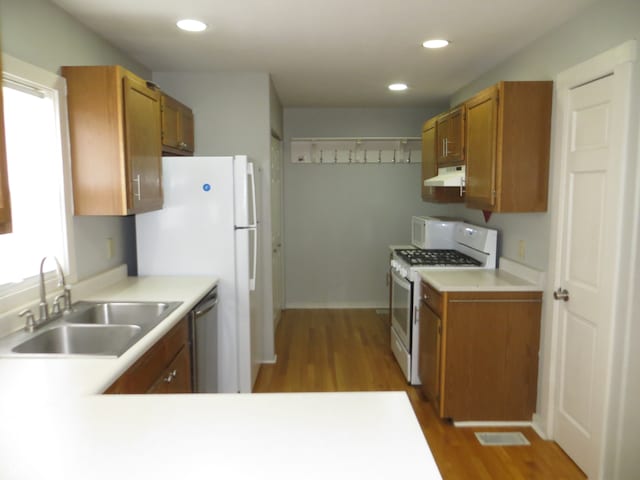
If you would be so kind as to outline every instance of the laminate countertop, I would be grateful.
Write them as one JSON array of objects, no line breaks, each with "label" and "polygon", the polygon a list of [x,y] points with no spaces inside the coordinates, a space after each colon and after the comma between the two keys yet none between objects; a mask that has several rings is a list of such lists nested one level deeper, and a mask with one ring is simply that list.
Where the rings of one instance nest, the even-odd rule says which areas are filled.
[{"label": "laminate countertop", "polygon": [[499,269],[426,269],[419,271],[420,278],[428,283],[437,290],[442,292],[449,291],[508,292],[531,291],[543,291],[544,275],[540,272],[516,263],[507,259],[501,258]]},{"label": "laminate countertop", "polygon": [[81,479],[236,479],[385,479],[402,477],[441,480],[441,476],[405,392],[139,395],[99,395],[117,378],[188,312],[218,280],[209,277],[129,277],[97,292],[73,300],[183,301],[182,305],[123,355],[117,358],[0,358],[0,478],[4,480]]}]

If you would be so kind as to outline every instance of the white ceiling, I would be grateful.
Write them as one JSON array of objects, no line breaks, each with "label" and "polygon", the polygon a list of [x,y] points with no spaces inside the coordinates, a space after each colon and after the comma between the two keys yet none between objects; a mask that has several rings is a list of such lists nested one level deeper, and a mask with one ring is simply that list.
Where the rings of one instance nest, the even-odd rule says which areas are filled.
[{"label": "white ceiling", "polygon": [[[216,0],[52,0],[59,6],[153,71],[189,71],[198,72],[237,71],[270,72],[284,106],[417,106],[446,100],[452,93],[552,28],[564,22],[594,0]],[[201,35],[176,30],[175,23],[179,18],[198,18],[211,27]],[[453,43],[443,50],[426,50],[420,44],[428,38],[446,38]],[[406,82],[411,89],[401,93],[390,93],[385,86],[394,82]]]}]

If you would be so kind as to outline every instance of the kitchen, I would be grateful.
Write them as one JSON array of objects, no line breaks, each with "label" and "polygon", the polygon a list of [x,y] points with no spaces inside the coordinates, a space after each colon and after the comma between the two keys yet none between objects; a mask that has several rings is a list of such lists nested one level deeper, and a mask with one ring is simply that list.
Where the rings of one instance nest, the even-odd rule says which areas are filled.
[{"label": "kitchen", "polygon": [[[439,105],[428,108],[284,108],[282,119],[270,111],[271,87],[268,73],[244,73],[190,74],[153,72],[153,79],[185,103],[198,108],[197,129],[208,122],[217,125],[213,132],[196,131],[199,144],[206,153],[246,153],[255,158],[268,158],[270,130],[276,130],[284,140],[285,242],[286,248],[287,308],[306,306],[345,307],[364,306],[386,308],[386,287],[383,283],[388,266],[383,260],[388,244],[405,244],[409,238],[409,217],[413,214],[446,214],[465,218],[475,224],[485,224],[481,212],[458,206],[433,206],[420,201],[419,184],[403,182],[402,178],[420,178],[419,165],[384,165],[347,173],[319,165],[293,165],[288,162],[288,144],[292,137],[417,136],[420,124],[449,105]],[[588,8],[565,26],[542,37],[514,57],[457,92],[448,102],[453,105],[469,97],[485,86],[506,79],[554,78],[555,73],[638,35],[638,14],[635,2],[601,2]],[[48,2],[4,2],[2,6],[2,45],[7,53],[55,72],[62,65],[73,63],[121,64],[149,78],[151,73],[129,58],[104,46],[103,42]],[[348,174],[352,191],[368,194],[387,185],[383,173],[399,177],[393,181],[406,186],[390,191],[397,199],[387,213],[394,218],[380,231],[372,229],[365,239],[355,234],[345,242],[332,241],[329,252],[321,234],[303,235],[299,231],[312,226],[320,232],[331,230],[327,210],[352,218],[359,207],[336,196],[323,194],[320,182],[335,182],[337,176]],[[131,260],[132,218],[74,218],[77,241],[78,277],[85,278]],[[501,231],[501,255],[518,260],[520,239],[525,241],[525,264],[547,271],[550,219],[545,213],[524,214],[494,214],[488,225]],[[327,285],[336,271],[343,272],[339,247],[361,246],[355,254],[382,260],[375,262],[359,262],[360,267],[346,272],[345,284],[361,289],[363,277],[371,283],[366,290],[351,292],[343,298],[316,285]],[[319,275],[305,290],[300,264]],[[114,238],[115,250],[112,258],[106,259],[102,247],[105,238]],[[216,109],[226,112],[235,111],[234,116],[223,119],[216,115]],[[585,38],[596,26],[603,38]],[[79,50],[71,60],[68,44],[76,44]],[[541,405],[544,405],[544,389],[549,380],[541,382]],[[624,419],[633,420],[633,412],[623,410]],[[304,252],[320,252],[325,254],[304,257]],[[377,218],[372,212],[369,221],[372,226]],[[39,43],[35,32],[47,39]],[[628,431],[624,438],[634,438]],[[629,233],[637,227],[629,225]],[[43,51],[45,41],[50,47]]]}]

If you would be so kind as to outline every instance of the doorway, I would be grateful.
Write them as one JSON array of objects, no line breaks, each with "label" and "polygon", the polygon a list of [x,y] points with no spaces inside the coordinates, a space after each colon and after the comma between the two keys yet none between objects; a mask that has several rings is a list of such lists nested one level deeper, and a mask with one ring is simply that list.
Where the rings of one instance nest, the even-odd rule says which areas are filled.
[{"label": "doorway", "polygon": [[628,42],[558,75],[556,82],[556,139],[551,206],[551,240],[546,317],[551,331],[550,374],[550,399],[548,425],[554,439],[591,479],[602,478],[608,419],[612,392],[612,377],[615,332],[621,300],[620,281],[624,268],[621,252],[624,205],[625,175],[629,158],[629,133],[632,71],[635,58],[635,42]]}]

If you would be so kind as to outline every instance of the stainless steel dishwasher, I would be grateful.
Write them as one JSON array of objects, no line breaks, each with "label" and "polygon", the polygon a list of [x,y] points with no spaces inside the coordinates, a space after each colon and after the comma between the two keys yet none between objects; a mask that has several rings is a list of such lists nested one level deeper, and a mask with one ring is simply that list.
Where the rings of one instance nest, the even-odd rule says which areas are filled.
[{"label": "stainless steel dishwasher", "polygon": [[194,308],[191,312],[190,325],[191,342],[192,380],[194,392],[199,393],[218,393],[217,375],[218,363],[217,357],[218,353],[217,343],[218,339],[217,311],[218,299],[217,287],[213,287]]}]

